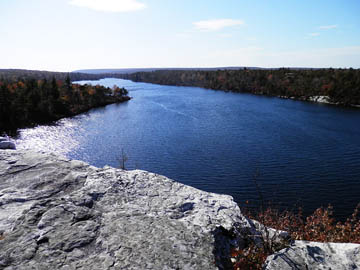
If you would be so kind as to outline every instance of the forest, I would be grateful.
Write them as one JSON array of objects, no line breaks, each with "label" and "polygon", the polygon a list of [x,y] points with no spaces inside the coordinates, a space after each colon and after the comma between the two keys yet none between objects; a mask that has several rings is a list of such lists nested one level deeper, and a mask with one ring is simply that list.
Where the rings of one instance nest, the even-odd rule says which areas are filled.
[{"label": "forest", "polygon": [[166,85],[191,86],[217,90],[248,93],[304,100],[310,100],[315,96],[327,96],[331,103],[347,106],[360,106],[360,69],[296,69],[292,68],[266,69],[238,68],[240,69],[199,70],[193,69],[166,70],[162,69],[149,72],[139,72],[128,74],[110,73],[92,74],[76,72],[70,73],[13,69],[0,69],[0,131],[13,129],[59,119],[63,117],[75,115],[93,108],[116,102],[129,100],[126,89],[116,87],[112,89],[101,86],[81,85],[73,84],[72,81],[85,80],[96,80],[110,77],[128,79],[138,82],[146,82]]},{"label": "forest", "polygon": [[110,73],[94,74],[75,72],[69,72],[71,73],[63,72],[40,71],[36,70],[14,69],[0,69],[0,80],[4,80],[13,81],[28,79],[42,79],[51,80],[53,77],[57,80],[65,81],[68,76],[71,81],[90,80],[96,80],[109,77],[113,77],[114,75]]},{"label": "forest", "polygon": [[130,74],[122,74],[117,76],[125,79],[129,79],[138,82],[146,82],[158,84],[184,86],[192,86],[225,91],[250,93],[303,100],[311,100],[311,97],[318,96],[328,96],[330,102],[335,104],[347,106],[356,105],[360,105],[360,70],[358,69],[295,69],[286,68],[272,69],[254,69],[242,68],[237,70],[218,70],[214,71],[198,70],[160,70],[149,72],[141,72]]},{"label": "forest", "polygon": [[16,129],[20,127],[30,126],[41,123],[45,123],[65,117],[75,115],[86,111],[92,108],[129,100],[127,89],[115,87],[111,88],[95,85],[97,86],[73,84],[70,78],[83,79],[89,79],[95,77],[94,75],[86,76],[89,74],[70,74],[62,73],[38,72],[32,71],[26,72],[23,71],[19,72],[0,72],[0,132],[8,132]]}]

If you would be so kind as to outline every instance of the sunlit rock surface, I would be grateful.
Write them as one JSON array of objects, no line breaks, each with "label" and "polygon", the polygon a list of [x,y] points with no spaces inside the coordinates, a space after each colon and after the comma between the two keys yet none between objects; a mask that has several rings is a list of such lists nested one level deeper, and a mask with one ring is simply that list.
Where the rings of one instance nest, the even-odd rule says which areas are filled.
[{"label": "sunlit rock surface", "polygon": [[[209,193],[175,182],[163,176],[139,170],[125,171],[109,167],[97,168],[80,161],[70,160],[51,154],[22,150],[0,150],[0,269],[12,270],[19,269],[195,269],[231,269],[230,248],[243,245],[241,231],[251,231],[250,235],[261,234],[261,227],[258,223],[247,220],[241,213],[237,205],[230,196]],[[265,269],[360,269],[359,245],[349,244],[325,244],[310,242],[295,241],[294,245],[269,257]]]},{"label": "sunlit rock surface", "polygon": [[348,243],[325,243],[301,241],[295,241],[293,245],[280,251],[279,252],[268,257],[266,263],[265,270],[276,270],[280,269],[285,270],[300,269],[298,270],[319,269],[347,270],[353,269],[360,269],[360,245]]},{"label": "sunlit rock surface", "polygon": [[225,268],[229,255],[230,244],[234,242],[234,238],[227,233],[235,223],[248,225],[247,221],[241,214],[237,205],[230,196],[208,193],[173,181],[163,176],[139,170],[131,171],[124,171],[108,167],[100,169],[79,161],[72,161],[50,154],[44,154],[22,150],[1,150],[0,158],[0,269],[217,269]]},{"label": "sunlit rock surface", "polygon": [[330,101],[330,97],[328,96],[312,96],[308,98],[310,99],[309,100],[314,102],[323,103],[331,103]]}]

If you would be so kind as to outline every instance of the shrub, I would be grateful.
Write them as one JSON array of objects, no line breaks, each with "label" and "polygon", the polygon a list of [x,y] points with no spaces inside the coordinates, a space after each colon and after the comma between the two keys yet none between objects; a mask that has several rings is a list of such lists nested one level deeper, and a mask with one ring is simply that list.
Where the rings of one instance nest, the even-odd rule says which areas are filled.
[{"label": "shrub", "polygon": [[[358,204],[353,213],[345,222],[337,221],[332,217],[333,213],[331,204],[325,208],[321,207],[315,210],[314,213],[306,218],[303,218],[302,211],[300,207],[297,213],[289,211],[281,211],[269,207],[265,210],[254,214],[247,209],[242,209],[247,216],[252,219],[257,220],[267,227],[273,228],[277,230],[287,231],[293,240],[302,240],[322,242],[333,242],[360,243],[360,204]],[[287,243],[282,243],[279,245],[273,245],[274,240],[269,237],[268,228],[262,236],[261,244],[255,244],[252,234],[245,236],[245,246],[241,249],[234,249],[231,253],[234,269],[261,269],[263,264],[268,256],[285,247]]]}]

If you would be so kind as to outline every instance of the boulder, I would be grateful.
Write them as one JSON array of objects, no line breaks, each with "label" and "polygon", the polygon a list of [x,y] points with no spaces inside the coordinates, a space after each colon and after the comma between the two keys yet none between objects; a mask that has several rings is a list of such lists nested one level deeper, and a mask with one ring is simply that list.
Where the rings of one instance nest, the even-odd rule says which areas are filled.
[{"label": "boulder", "polygon": [[355,269],[360,269],[360,244],[342,243],[325,243],[302,241],[295,241],[290,247],[283,249],[267,258],[265,265],[265,270],[276,270],[280,269],[285,270],[300,269],[298,270],[319,269],[332,269],[336,270]]},{"label": "boulder", "polygon": [[0,269],[168,269],[226,269],[230,262],[230,248],[238,241],[230,232],[235,224],[249,225],[247,219],[243,217],[237,205],[230,196],[205,192],[173,181],[163,176],[139,170],[125,171],[109,167],[97,168],[80,161],[71,161],[55,155],[20,150],[0,151]]},{"label": "boulder", "polygon": [[[14,143],[10,141],[3,140],[2,142],[0,139],[0,149],[16,149],[16,147]],[[0,138],[1,140],[1,136]]]}]

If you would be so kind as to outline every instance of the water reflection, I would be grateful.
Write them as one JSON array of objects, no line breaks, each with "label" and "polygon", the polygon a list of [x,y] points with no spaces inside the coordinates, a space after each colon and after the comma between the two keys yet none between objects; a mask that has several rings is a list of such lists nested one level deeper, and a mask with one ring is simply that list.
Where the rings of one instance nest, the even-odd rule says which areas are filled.
[{"label": "water reflection", "polygon": [[104,79],[96,82],[80,82],[126,87],[134,98],[126,103],[116,104],[93,110],[79,116],[58,121],[53,125],[41,126],[21,130],[16,141],[18,149],[35,149],[58,153],[72,159],[80,159],[98,167],[106,165],[117,166],[120,153],[124,149],[129,159],[127,165],[128,169],[138,168],[162,174],[181,182],[208,191],[232,195],[237,202],[251,200],[256,202],[258,195],[252,179],[259,170],[258,182],[266,199],[292,208],[298,202],[308,213],[321,205],[326,206],[331,203],[341,216],[349,215],[359,201],[360,187],[360,110],[333,107],[267,97],[207,90],[191,87],[162,86],[116,79]]},{"label": "water reflection", "polygon": [[62,119],[58,121],[51,125],[40,125],[33,128],[21,129],[19,130],[19,134],[15,141],[18,149],[33,149],[61,154],[65,156],[72,151],[76,151],[80,147],[81,143],[81,137],[77,134],[83,134],[84,130],[81,125],[81,122],[86,120],[92,116],[84,114],[73,118]]}]

